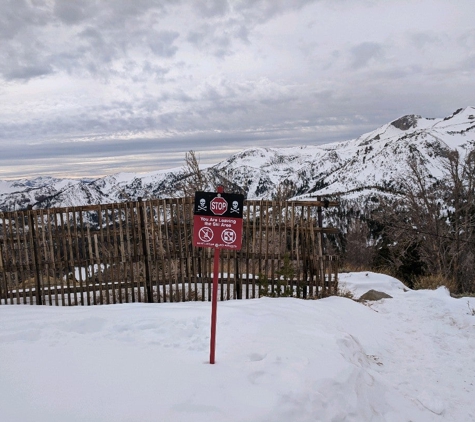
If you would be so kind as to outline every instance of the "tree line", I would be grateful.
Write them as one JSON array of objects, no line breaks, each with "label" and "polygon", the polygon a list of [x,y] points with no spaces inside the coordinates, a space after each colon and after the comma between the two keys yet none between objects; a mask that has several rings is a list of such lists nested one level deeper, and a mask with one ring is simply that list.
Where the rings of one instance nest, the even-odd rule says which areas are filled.
[{"label": "tree line", "polygon": [[441,158],[441,177],[436,178],[428,172],[425,160],[422,156],[413,156],[408,162],[409,171],[405,178],[398,183],[398,190],[389,195],[381,195],[373,198],[375,205],[369,212],[351,216],[348,220],[346,232],[334,243],[343,255],[344,265],[351,268],[385,271],[399,278],[410,287],[430,288],[445,285],[454,293],[475,293],[475,147],[471,146],[464,154],[456,150],[445,150]]}]

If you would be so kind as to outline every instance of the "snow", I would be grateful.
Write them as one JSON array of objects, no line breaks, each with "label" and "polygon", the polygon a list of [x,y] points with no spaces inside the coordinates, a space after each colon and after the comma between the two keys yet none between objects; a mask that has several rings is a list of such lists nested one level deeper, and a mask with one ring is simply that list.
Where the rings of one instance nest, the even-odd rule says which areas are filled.
[{"label": "snow", "polygon": [[475,420],[474,386],[475,378],[475,298],[452,299],[446,289],[411,291],[393,278],[375,272],[341,274],[341,286],[359,296],[370,288],[388,293],[394,298],[363,304],[341,296],[307,301],[290,298],[272,298],[219,302],[216,365],[209,365],[210,303],[138,304],[80,307],[0,306],[0,405],[2,421],[142,421],[253,421],[466,421]]},{"label": "snow", "polygon": [[400,281],[393,277],[382,274],[370,272],[356,272],[352,273],[339,273],[339,289],[342,294],[348,292],[355,299],[359,299],[362,295],[370,290],[375,290],[384,292],[392,296],[403,292],[407,292],[408,288]]}]

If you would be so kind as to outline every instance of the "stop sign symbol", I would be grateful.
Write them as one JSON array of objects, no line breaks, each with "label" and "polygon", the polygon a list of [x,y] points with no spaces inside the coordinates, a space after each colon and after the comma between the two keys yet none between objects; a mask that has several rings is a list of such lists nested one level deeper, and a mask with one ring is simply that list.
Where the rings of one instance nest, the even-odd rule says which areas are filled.
[{"label": "stop sign symbol", "polygon": [[220,197],[214,197],[210,202],[210,208],[212,212],[216,215],[222,215],[227,211],[228,205],[227,201],[224,198]]}]

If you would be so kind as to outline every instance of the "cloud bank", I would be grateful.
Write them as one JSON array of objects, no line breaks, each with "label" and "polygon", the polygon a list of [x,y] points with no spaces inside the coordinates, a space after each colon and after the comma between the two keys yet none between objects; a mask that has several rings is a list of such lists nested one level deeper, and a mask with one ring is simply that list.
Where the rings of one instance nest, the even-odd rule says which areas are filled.
[{"label": "cloud bank", "polygon": [[475,97],[475,34],[473,1],[422,0],[417,2],[389,0],[316,0],[312,1],[258,0],[199,0],[193,2],[170,0],[0,0],[3,12],[0,16],[0,179],[44,174],[74,177],[102,175],[119,171],[148,171],[181,165],[186,151],[196,150],[203,163],[216,162],[234,152],[250,146],[283,146],[324,143],[350,139],[405,114],[419,114],[429,117],[442,117],[461,107],[472,105]]}]

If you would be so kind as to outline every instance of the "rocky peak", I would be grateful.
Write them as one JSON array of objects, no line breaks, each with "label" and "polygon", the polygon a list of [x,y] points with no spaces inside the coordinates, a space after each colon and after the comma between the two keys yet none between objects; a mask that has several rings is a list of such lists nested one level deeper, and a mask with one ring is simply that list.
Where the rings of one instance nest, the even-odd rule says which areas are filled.
[{"label": "rocky peak", "polygon": [[398,129],[405,131],[409,129],[417,127],[417,122],[420,117],[421,119],[421,116],[415,115],[406,115],[392,122],[391,125],[397,128]]}]

